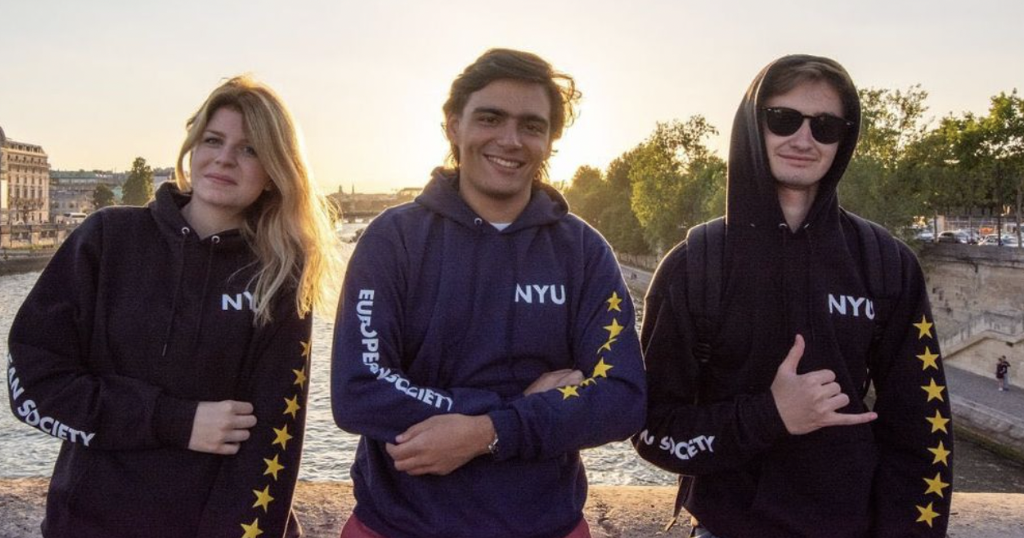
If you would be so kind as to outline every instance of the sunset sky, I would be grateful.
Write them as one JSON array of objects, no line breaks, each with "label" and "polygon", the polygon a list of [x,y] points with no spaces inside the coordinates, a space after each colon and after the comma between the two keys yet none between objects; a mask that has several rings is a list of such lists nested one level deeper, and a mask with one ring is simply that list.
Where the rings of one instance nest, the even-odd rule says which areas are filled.
[{"label": "sunset sky", "polygon": [[1024,86],[1024,3],[1005,0],[812,2],[802,0],[697,2],[693,1],[444,1],[207,1],[147,2],[108,0],[73,2],[0,0],[0,125],[11,139],[43,145],[53,169],[127,169],[138,155],[154,166],[171,166],[181,143],[186,119],[222,79],[245,71],[270,84],[284,97],[300,123],[316,177],[323,188],[379,192],[424,184],[431,168],[441,163],[446,151],[440,109],[453,78],[488,47],[510,47],[536,52],[575,77],[584,95],[581,118],[566,133],[552,162],[552,180],[568,180],[579,165],[602,167],[649,135],[657,122],[704,114],[722,133],[711,143],[724,158],[732,116],[748,83],[763,65],[785,53],[803,52],[831,56],[847,67],[858,86],[903,89],[919,82],[929,93],[929,118],[967,111],[986,113],[990,96]]}]

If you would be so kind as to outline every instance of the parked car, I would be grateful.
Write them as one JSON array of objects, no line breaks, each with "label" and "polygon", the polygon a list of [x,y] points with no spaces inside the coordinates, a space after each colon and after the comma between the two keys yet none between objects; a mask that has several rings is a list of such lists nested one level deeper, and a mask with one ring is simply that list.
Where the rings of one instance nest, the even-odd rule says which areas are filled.
[{"label": "parked car", "polygon": [[1012,234],[1004,233],[1001,238],[1001,243],[998,234],[992,234],[985,236],[985,237],[980,244],[986,246],[995,246],[999,245],[1004,246],[1017,247],[1018,245],[1016,235]]},{"label": "parked car", "polygon": [[925,242],[934,242],[934,235],[933,231],[928,229],[918,231],[914,237],[915,240]]},{"label": "parked car", "polygon": [[82,212],[67,212],[63,214],[63,223],[71,225],[78,225],[82,223],[88,215]]},{"label": "parked car", "polygon": [[953,231],[944,231],[939,234],[938,239],[938,243],[953,243],[966,244],[970,243],[970,235],[968,232],[961,230],[955,230]]}]

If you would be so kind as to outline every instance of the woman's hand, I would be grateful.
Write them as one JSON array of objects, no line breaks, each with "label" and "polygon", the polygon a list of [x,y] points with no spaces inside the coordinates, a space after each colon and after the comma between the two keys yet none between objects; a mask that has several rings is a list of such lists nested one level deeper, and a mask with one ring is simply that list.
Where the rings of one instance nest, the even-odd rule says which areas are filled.
[{"label": "woman's hand", "polygon": [[253,414],[253,407],[250,403],[228,400],[217,402],[200,402],[196,411],[188,448],[193,451],[223,455],[232,455],[238,452],[240,443],[250,437],[249,429],[256,425],[257,420]]}]

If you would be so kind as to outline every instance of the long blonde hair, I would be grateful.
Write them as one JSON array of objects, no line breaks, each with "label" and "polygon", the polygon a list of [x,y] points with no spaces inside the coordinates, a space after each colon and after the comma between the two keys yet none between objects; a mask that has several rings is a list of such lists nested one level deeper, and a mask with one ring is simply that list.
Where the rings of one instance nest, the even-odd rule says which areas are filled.
[{"label": "long blonde hair", "polygon": [[274,185],[250,206],[240,232],[257,256],[258,266],[252,291],[256,323],[263,325],[272,321],[275,300],[287,289],[295,288],[295,309],[302,318],[312,311],[329,312],[337,300],[342,268],[338,238],[334,231],[331,207],[316,189],[293,118],[282,101],[272,89],[248,76],[233,77],[215,89],[200,108],[187,122],[187,135],[176,162],[176,182],[181,192],[192,192],[191,180],[185,172],[184,162],[199,142],[208,122],[219,108],[227,107],[242,113],[247,138],[254,147],[260,162]]}]

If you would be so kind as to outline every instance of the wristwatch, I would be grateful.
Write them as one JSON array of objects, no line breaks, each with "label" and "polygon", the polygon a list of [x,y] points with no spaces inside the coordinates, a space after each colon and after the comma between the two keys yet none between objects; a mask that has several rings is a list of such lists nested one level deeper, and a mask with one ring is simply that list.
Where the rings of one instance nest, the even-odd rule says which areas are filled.
[{"label": "wristwatch", "polygon": [[493,456],[497,456],[499,449],[499,440],[498,435],[496,430],[495,435],[493,440],[488,444],[487,448],[489,453]]}]

